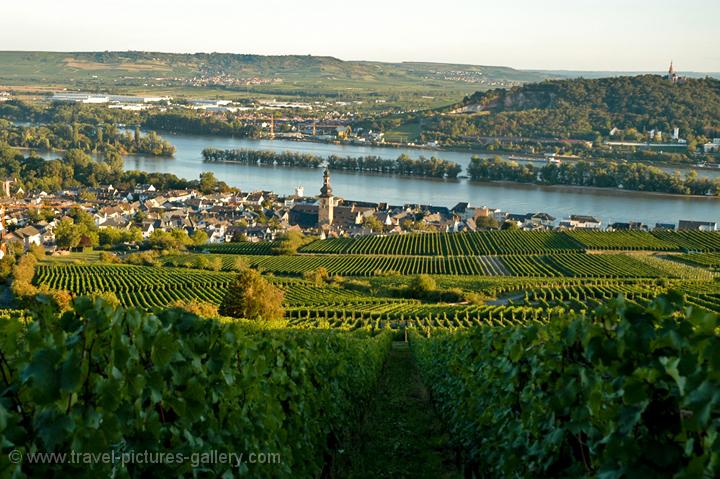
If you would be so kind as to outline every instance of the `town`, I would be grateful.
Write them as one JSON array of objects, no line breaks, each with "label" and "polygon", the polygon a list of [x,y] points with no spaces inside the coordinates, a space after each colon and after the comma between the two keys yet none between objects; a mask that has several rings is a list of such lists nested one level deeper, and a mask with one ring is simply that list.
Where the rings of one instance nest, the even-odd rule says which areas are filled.
[{"label": "town", "polygon": [[[718,231],[718,222],[681,220],[677,223],[660,223],[650,226],[640,222],[616,222],[607,225],[593,216],[577,214],[559,220],[546,212],[514,213],[486,206],[472,206],[465,201],[451,207],[414,204],[396,205],[349,200],[334,195],[331,185],[331,173],[325,168],[319,196],[306,196],[303,187],[297,187],[292,195],[281,196],[269,191],[242,192],[236,189],[206,193],[193,189],[160,191],[151,184],[139,184],[130,190],[122,191],[108,185],[95,188],[66,189],[56,194],[41,192],[26,192],[13,180],[2,181],[2,256],[9,249],[41,246],[50,251],[95,248],[113,250],[135,250],[142,245],[160,248],[167,244],[168,233],[179,232],[195,245],[241,242],[272,242],[291,232],[322,239],[371,235],[395,235],[438,232],[453,233],[515,229],[533,231],[570,230],[645,231],[652,230],[683,230]],[[215,181],[211,173],[205,173],[207,180]]]}]

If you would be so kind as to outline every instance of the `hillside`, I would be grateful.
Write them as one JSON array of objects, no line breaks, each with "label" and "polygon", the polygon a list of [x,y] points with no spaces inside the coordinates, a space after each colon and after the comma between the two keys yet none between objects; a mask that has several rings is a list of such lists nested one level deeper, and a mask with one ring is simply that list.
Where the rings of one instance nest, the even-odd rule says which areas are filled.
[{"label": "hillside", "polygon": [[452,107],[448,111],[480,113],[471,115],[459,115],[453,120],[435,123],[440,132],[449,133],[449,128],[464,129],[464,134],[491,136],[521,136],[541,138],[571,138],[592,140],[599,136],[606,137],[614,126],[632,138],[636,133],[656,129],[668,133],[675,127],[680,128],[682,135],[713,136],[720,134],[720,80],[710,78],[685,80],[675,85],[659,75],[641,75],[643,76],[588,79],[557,80],[474,93],[461,103]]},{"label": "hillside", "polygon": [[248,93],[295,96],[360,96],[403,95],[436,100],[435,106],[450,103],[477,90],[513,85],[553,77],[546,73],[521,71],[505,67],[410,62],[406,63],[390,63],[340,60],[332,57],[302,55],[272,56],[218,53],[183,54],[148,52],[0,52],[0,84],[12,87],[64,87],[122,92],[161,92],[176,95],[190,94],[199,95],[230,96]]}]

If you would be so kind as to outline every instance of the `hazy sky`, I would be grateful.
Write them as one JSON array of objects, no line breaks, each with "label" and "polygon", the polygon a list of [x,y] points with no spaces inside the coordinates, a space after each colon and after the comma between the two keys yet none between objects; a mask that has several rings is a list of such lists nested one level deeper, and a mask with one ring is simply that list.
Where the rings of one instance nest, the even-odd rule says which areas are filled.
[{"label": "hazy sky", "polygon": [[421,61],[453,62],[543,69],[664,70],[672,58],[681,70],[720,71],[720,0],[462,0],[412,1],[372,0],[350,1],[277,0],[248,1],[236,0],[128,0],[107,2],[99,0],[0,0],[0,50],[53,50],[57,51],[140,50],[183,52],[214,51],[239,53],[332,55],[346,60]]}]

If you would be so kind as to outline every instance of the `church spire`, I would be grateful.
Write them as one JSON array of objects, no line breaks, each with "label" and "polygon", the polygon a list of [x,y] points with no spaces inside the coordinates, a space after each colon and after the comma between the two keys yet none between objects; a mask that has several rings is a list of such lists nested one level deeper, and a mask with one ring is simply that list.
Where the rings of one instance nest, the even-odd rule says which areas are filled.
[{"label": "church spire", "polygon": [[669,71],[670,72],[668,72],[671,77],[675,72],[673,64],[673,63],[672,59],[670,64]]},{"label": "church spire", "polygon": [[332,189],[330,183],[330,176],[329,169],[330,168],[326,167],[324,172],[323,179],[323,185],[321,188],[321,196],[326,197],[332,196]]}]

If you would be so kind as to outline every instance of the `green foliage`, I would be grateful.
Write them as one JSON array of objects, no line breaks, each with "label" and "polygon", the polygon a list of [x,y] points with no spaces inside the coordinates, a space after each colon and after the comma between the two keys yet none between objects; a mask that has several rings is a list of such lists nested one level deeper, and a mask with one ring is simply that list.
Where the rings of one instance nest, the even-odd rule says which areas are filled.
[{"label": "green foliage", "polygon": [[28,250],[28,253],[32,255],[37,259],[35,260],[41,260],[45,257],[46,253],[45,249],[42,245],[38,245],[33,243],[34,244],[31,244]]},{"label": "green foliage", "polygon": [[253,255],[266,255],[271,254],[273,250],[279,246],[277,242],[254,242],[240,241],[242,242],[205,244],[193,248],[193,250],[200,251],[206,251],[212,253],[222,254]]},{"label": "green foliage", "polygon": [[46,123],[40,126],[20,126],[10,123],[0,123],[0,141],[13,146],[46,150],[63,149],[77,149],[87,153],[94,152],[101,152],[105,154],[105,164],[111,167],[122,169],[122,164],[116,161],[116,154],[124,154],[137,153],[160,156],[172,156],[175,151],[175,147],[152,131],[146,135],[135,138],[129,133],[121,133],[113,127],[103,129],[97,125],[60,122],[61,123]]},{"label": "green foliage", "polygon": [[96,246],[99,244],[99,236],[93,224],[92,228],[85,223],[80,223],[76,224],[71,218],[66,218],[61,220],[55,230],[55,239],[58,248],[65,249],[71,249],[79,247]]},{"label": "green foliage", "polygon": [[317,286],[322,286],[325,282],[329,280],[330,276],[326,268],[322,267],[313,270],[307,271],[302,275],[304,279],[311,282]]},{"label": "green foliage", "polygon": [[462,450],[467,470],[494,477],[678,477],[718,477],[716,424],[720,415],[718,359],[716,353],[720,348],[718,316],[698,309],[687,309],[678,296],[662,296],[644,309],[618,299],[590,316],[555,320],[545,325],[500,328],[482,327],[460,333],[434,334],[427,339],[413,334],[411,346],[441,415],[447,420],[453,442]]},{"label": "green foliage", "polygon": [[132,265],[145,266],[155,266],[158,262],[159,252],[150,250],[152,251],[146,251],[128,254],[124,259],[125,263]]},{"label": "green foliage", "polygon": [[[182,250],[191,245],[196,244],[184,229],[175,229],[168,231],[157,229],[152,232],[146,242],[153,250]],[[204,239],[201,234],[197,237],[199,242],[207,238],[206,233]]]},{"label": "green foliage", "polygon": [[272,151],[243,149],[222,150],[214,148],[205,148],[202,153],[204,160],[210,162],[223,162],[255,165],[282,166],[317,168],[326,163],[330,169],[378,173],[441,178],[446,177],[455,179],[461,171],[461,166],[456,163],[434,157],[413,159],[404,153],[395,160],[384,159],[376,156],[356,157],[341,157],[334,155],[324,158],[310,154],[290,152],[277,153]]},{"label": "green foliage", "polygon": [[162,190],[177,188],[197,187],[198,182],[180,179],[174,175],[166,173],[152,173],[137,171],[122,171],[122,158],[108,159],[108,153],[99,162],[77,149],[67,150],[61,159],[46,160],[36,156],[25,157],[15,150],[7,146],[0,137],[0,176],[18,178],[26,191],[34,189],[50,192],[57,192],[65,188],[75,188],[79,186],[96,187],[102,184],[114,184],[118,189],[131,190],[136,184],[152,184]]},{"label": "green foliage", "polygon": [[411,292],[415,297],[419,298],[423,298],[437,289],[437,284],[433,278],[424,274],[413,277],[408,286]]},{"label": "green foliage", "polygon": [[[0,347],[5,385],[0,396],[2,446],[0,465],[4,475],[18,477],[194,477],[198,474],[216,477],[318,477],[336,442],[358,422],[362,403],[373,389],[389,345],[389,335],[370,338],[338,332],[260,329],[245,325],[202,319],[174,308],[154,316],[133,310],[113,309],[101,300],[77,299],[73,310],[60,316],[47,310],[30,321],[0,315]],[[265,452],[279,454],[280,464],[242,464],[239,470],[227,464],[203,464],[195,470],[190,462],[158,464],[51,464],[9,463],[7,453],[15,448],[21,452],[75,452],[85,453],[162,452],[171,454]]]},{"label": "green foliage", "polygon": [[[502,137],[551,138],[573,138],[593,141],[598,136],[607,136],[614,126],[623,130],[648,131],[653,129],[669,132],[676,126],[685,134],[713,136],[717,134],[720,121],[720,81],[712,78],[688,79],[683,84],[674,84],[657,75],[614,78],[557,80],[477,93],[465,99],[462,105],[480,105],[490,114],[468,117],[436,116],[431,126],[428,121],[427,132],[442,138],[446,136],[480,135]],[[629,140],[637,139],[630,134]]]},{"label": "green foliage", "polygon": [[108,291],[114,293],[123,305],[149,309],[161,307],[178,300],[196,300],[207,303],[219,304],[233,278],[232,274],[207,271],[187,270],[145,266],[158,260],[155,252],[149,251],[130,255],[126,259],[132,265],[116,265],[108,264],[39,266],[34,281],[36,285],[46,287],[53,290],[65,290],[77,295],[84,295]]},{"label": "green foliage", "polygon": [[230,284],[219,309],[220,313],[227,316],[255,320],[259,319],[268,320],[276,320],[284,318],[284,312],[282,304],[283,298],[283,292],[263,278],[257,270],[247,269],[238,274],[234,282]]},{"label": "green foliage", "polygon": [[467,233],[423,233],[381,236],[363,236],[352,238],[337,238],[315,241],[300,249],[301,253],[320,253],[414,255],[481,255],[504,254],[536,254],[577,250],[581,248],[579,244],[561,233],[549,232],[521,231],[504,232],[492,231],[482,231]]},{"label": "green foliage", "polygon": [[566,162],[559,164],[549,163],[540,167],[530,164],[522,164],[497,157],[491,159],[474,156],[468,167],[468,174],[473,181],[507,181],[553,185],[563,185],[608,188],[617,188],[636,191],[662,192],[671,194],[720,196],[720,180],[690,173],[684,178],[677,174],[671,174],[659,168],[641,163],[618,162],[601,160]]},{"label": "green foliage", "polygon": [[141,230],[137,228],[133,227],[129,229],[121,229],[113,227],[108,227],[98,230],[99,245],[103,247],[108,247],[110,248],[119,246],[125,243],[139,243],[143,239]]},{"label": "green foliage", "polygon": [[186,111],[170,111],[166,112],[154,113],[143,118],[143,123],[145,127],[157,130],[182,133],[228,136],[243,137],[258,137],[260,133],[259,128],[255,125],[250,125],[240,121],[236,118],[225,120],[219,117],[193,114]]},{"label": "green foliage", "polygon": [[301,231],[292,231],[288,231],[278,238],[278,241],[272,249],[273,254],[286,255],[295,255],[301,247],[313,240],[306,237]]},{"label": "green foliage", "polygon": [[18,299],[24,302],[29,300],[37,291],[32,282],[35,275],[35,269],[37,261],[36,257],[31,254],[25,254],[12,268],[12,276],[13,280],[11,289],[14,296]]}]

